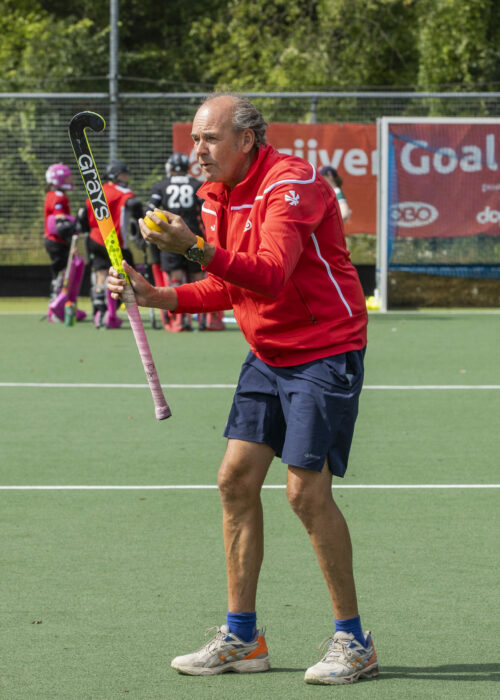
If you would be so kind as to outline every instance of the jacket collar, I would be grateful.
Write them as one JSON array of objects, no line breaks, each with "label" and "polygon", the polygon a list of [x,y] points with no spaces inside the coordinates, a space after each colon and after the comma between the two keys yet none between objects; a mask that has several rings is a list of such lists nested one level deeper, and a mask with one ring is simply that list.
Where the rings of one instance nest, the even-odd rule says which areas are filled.
[{"label": "jacket collar", "polygon": [[237,203],[240,197],[238,195],[242,196],[246,200],[250,192],[255,188],[255,195],[262,179],[268,168],[261,170],[261,166],[264,161],[272,161],[278,153],[275,148],[270,145],[264,146],[260,146],[254,159],[244,179],[231,190],[228,186],[218,182],[205,182],[198,191],[197,195],[203,199],[217,200],[222,204],[227,204],[230,198]]}]

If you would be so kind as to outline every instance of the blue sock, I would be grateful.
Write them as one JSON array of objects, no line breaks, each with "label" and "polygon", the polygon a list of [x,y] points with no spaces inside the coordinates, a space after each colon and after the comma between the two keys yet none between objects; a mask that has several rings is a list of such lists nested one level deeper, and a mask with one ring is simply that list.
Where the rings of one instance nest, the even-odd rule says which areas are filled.
[{"label": "blue sock", "polygon": [[335,632],[342,631],[348,633],[352,633],[359,643],[366,647],[366,640],[362,630],[360,616],[344,620],[339,620],[335,619]]},{"label": "blue sock", "polygon": [[232,613],[228,611],[227,614],[227,623],[230,632],[246,642],[249,642],[254,639],[256,632],[256,612]]}]

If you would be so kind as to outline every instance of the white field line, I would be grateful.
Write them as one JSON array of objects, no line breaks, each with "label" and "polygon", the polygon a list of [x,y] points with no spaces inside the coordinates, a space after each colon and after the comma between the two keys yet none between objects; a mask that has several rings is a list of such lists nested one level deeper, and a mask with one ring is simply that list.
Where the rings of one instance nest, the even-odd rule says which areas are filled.
[{"label": "white field line", "polygon": [[439,390],[500,390],[500,385],[495,385],[490,385],[365,385],[362,390]]},{"label": "white field line", "polygon": [[[40,382],[0,382],[0,388],[78,388],[83,389],[87,388],[108,389],[147,389],[150,387],[146,384],[100,383],[62,383]],[[410,390],[500,390],[500,385],[496,384],[472,385],[430,385],[365,385],[362,390],[399,390],[403,391]],[[236,389],[236,384],[216,384],[161,384],[164,389]]]},{"label": "white field line", "polygon": [[[444,316],[470,316],[475,317],[479,316],[500,315],[500,309],[496,308],[455,308],[457,309],[435,307],[435,308],[396,310],[389,310],[383,313],[378,310],[368,310],[369,315],[378,316],[406,316],[435,317],[439,315]],[[4,310],[0,310],[0,316],[35,316],[42,317],[46,316],[46,308],[42,308],[37,311],[23,311],[18,308],[10,311]],[[236,323],[234,316],[229,315],[225,315],[223,320],[227,323]],[[142,310],[141,314],[146,322],[148,319],[147,311]]]},{"label": "white field line", "polygon": [[[110,383],[70,383],[16,382],[0,382],[0,388],[14,387],[15,388],[94,388],[103,389],[107,388],[116,389],[145,389],[150,387],[146,384],[132,384]],[[183,389],[232,389],[236,388],[236,384],[162,384],[162,388],[172,389],[176,388]]]},{"label": "white field line", "polygon": [[[216,490],[217,486],[212,484],[204,485],[190,484],[192,485],[0,485],[0,491],[149,491],[206,490]],[[347,485],[333,484],[332,489],[355,489],[370,490],[374,489],[391,490],[401,490],[405,489],[416,490],[441,489],[493,489],[500,488],[500,484],[369,484]],[[284,490],[286,485],[264,485],[262,489],[271,490]]]}]

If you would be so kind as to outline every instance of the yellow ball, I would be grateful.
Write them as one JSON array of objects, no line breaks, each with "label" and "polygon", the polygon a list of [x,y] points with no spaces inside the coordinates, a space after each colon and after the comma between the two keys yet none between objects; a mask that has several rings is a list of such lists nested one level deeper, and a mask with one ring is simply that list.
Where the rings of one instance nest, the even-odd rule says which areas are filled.
[{"label": "yellow ball", "polygon": [[[155,222],[150,218],[147,215],[144,219],[145,224],[147,225],[150,230],[157,232],[161,232],[161,227]],[[168,223],[168,219],[165,214],[156,210],[155,213],[159,218]]]},{"label": "yellow ball", "polygon": [[368,310],[377,310],[379,309],[379,305],[375,297],[376,296],[369,296],[366,300],[366,306]]}]

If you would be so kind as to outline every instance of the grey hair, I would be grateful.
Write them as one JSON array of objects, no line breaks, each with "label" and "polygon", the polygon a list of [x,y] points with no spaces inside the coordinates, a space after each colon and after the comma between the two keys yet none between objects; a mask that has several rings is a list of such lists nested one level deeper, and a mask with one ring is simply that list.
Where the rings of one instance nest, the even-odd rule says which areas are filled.
[{"label": "grey hair", "polygon": [[233,121],[233,129],[238,132],[250,129],[254,132],[256,149],[267,143],[266,132],[268,125],[259,109],[248,99],[237,94],[220,92],[211,94],[204,100],[203,105],[219,97],[227,96],[233,98],[234,102]]}]

